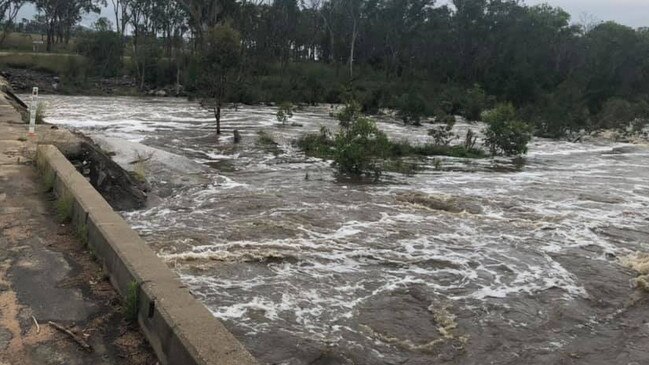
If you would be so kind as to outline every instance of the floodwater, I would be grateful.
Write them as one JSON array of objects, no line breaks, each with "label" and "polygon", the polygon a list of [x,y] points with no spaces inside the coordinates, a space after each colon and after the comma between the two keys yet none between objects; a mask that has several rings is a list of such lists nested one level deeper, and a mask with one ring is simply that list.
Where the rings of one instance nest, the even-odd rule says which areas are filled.
[{"label": "floodwater", "polygon": [[[387,174],[380,184],[360,184],[337,178],[328,162],[306,157],[291,145],[301,133],[335,125],[326,107],[297,112],[292,121],[304,126],[279,126],[270,107],[246,107],[224,112],[224,136],[216,139],[212,113],[191,102],[175,99],[105,98],[48,96],[48,122],[79,128],[87,134],[123,138],[186,157],[207,167],[202,184],[163,185],[152,208],[123,214],[153,248],[190,285],[194,294],[265,364],[649,364],[648,294],[635,288],[632,279],[637,275],[621,263],[635,252],[649,252],[649,148],[604,142],[576,144],[536,139],[523,163],[504,160],[423,159],[417,175]],[[378,125],[393,138],[426,142],[426,128],[405,127],[395,122],[383,121]],[[279,150],[260,145],[255,140],[262,129],[279,142]],[[232,130],[237,128],[243,136],[242,144],[233,145]],[[147,176],[154,186],[166,176]],[[460,124],[459,129],[481,129],[478,125]]]}]

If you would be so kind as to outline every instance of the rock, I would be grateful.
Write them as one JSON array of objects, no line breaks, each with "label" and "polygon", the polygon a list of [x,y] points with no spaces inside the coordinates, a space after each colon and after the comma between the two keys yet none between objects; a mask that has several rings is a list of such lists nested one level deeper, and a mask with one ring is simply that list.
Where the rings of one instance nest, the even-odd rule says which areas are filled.
[{"label": "rock", "polygon": [[467,212],[473,214],[480,214],[483,212],[483,208],[479,204],[457,198],[440,196],[429,195],[418,192],[401,193],[396,197],[397,201],[422,206],[434,210],[444,211],[452,213],[458,213]]},{"label": "rock", "polygon": [[88,142],[81,142],[81,153],[76,156],[68,156],[72,161],[76,160],[85,162],[84,167],[88,170],[87,177],[96,190],[102,194],[102,195],[114,209],[122,211],[129,211],[143,208],[147,201],[146,186],[145,182],[137,181],[135,177],[123,169],[98,147]]},{"label": "rock", "polygon": [[620,147],[617,147],[613,149],[611,153],[614,154],[624,154],[637,152],[639,149],[639,147],[635,146],[624,146]]},{"label": "rock", "polygon": [[166,97],[168,95],[166,91],[164,90],[159,90],[155,92],[155,96],[160,97]]},{"label": "rock", "polygon": [[587,193],[583,193],[579,195],[579,199],[582,200],[608,204],[619,204],[624,203],[624,199],[616,196],[612,196],[608,194]]}]

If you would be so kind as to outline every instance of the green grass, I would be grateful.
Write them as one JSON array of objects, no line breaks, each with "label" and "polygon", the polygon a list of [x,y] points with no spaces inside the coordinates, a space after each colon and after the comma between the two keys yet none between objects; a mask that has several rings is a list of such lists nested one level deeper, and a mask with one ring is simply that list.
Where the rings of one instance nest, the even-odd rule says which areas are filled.
[{"label": "green grass", "polygon": [[398,142],[391,142],[391,155],[397,157],[414,156],[443,156],[467,158],[484,158],[488,157],[487,153],[480,149],[474,148],[470,148],[460,145],[438,145],[430,143],[419,145],[412,145],[406,141],[400,141]]},{"label": "green grass", "polygon": [[[34,41],[43,41],[44,44],[38,45],[39,52],[46,52],[47,43],[47,36],[39,34],[19,33],[14,32],[8,34],[2,46],[2,50],[11,50],[27,52],[33,52]],[[58,53],[59,52],[68,52],[75,49],[76,45],[76,41],[73,36],[68,44],[52,44],[52,52]]]},{"label": "green grass", "polygon": [[32,53],[12,52],[10,53],[0,53],[0,66],[27,69],[60,75],[68,73],[72,63],[76,67],[82,67],[88,62],[83,56],[71,54],[58,54]]},{"label": "green grass", "polygon": [[[395,158],[413,156],[444,156],[468,158],[484,158],[488,157],[487,153],[480,149],[476,148],[470,148],[460,145],[438,145],[430,143],[419,145],[413,145],[406,141],[389,141],[389,158]],[[327,159],[332,159],[335,153],[335,142],[333,136],[326,130],[322,130],[318,133],[313,133],[304,135],[297,140],[296,145],[309,156]]]},{"label": "green grass", "polygon": [[65,192],[57,199],[56,204],[57,218],[62,222],[69,222],[72,218],[74,203],[74,198],[69,192]]},{"label": "green grass", "polygon": [[43,124],[44,122],[45,116],[46,114],[47,104],[43,102],[39,102],[36,109],[36,114],[35,123],[38,124]]},{"label": "green grass", "polygon": [[405,161],[402,159],[391,159],[393,160],[388,160],[383,163],[381,167],[385,171],[393,172],[411,176],[417,173],[421,168],[417,163]]},{"label": "green grass", "polygon": [[297,140],[296,144],[307,156],[328,159],[334,159],[334,142],[328,130],[324,128],[318,133],[313,133],[304,135]]},{"label": "green grass", "polygon": [[[88,245],[88,229],[87,224],[83,223],[81,224],[76,226],[76,234],[78,238],[84,245]],[[91,253],[92,255],[92,251],[91,249]]]},{"label": "green grass", "polygon": [[53,190],[56,177],[55,173],[51,170],[47,170],[43,172],[42,177],[42,183],[43,187],[46,192],[49,192]]},{"label": "green grass", "polygon": [[127,320],[132,323],[137,321],[139,306],[139,286],[136,281],[132,281],[129,285],[127,289],[127,294],[125,302],[124,310],[124,314]]}]

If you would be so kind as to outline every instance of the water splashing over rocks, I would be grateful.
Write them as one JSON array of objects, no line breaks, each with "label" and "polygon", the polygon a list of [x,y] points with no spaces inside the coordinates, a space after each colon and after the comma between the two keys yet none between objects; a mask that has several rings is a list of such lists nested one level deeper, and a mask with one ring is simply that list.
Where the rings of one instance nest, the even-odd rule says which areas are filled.
[{"label": "water splashing over rocks", "polygon": [[[295,114],[296,126],[278,126],[271,108],[245,107],[225,112],[223,126],[240,132],[241,142],[235,145],[231,130],[216,138],[211,113],[190,102],[166,99],[50,97],[49,122],[77,128],[96,138],[117,138],[188,159],[202,168],[188,184],[173,183],[179,172],[170,174],[161,169],[149,176],[161,199],[148,209],[124,214],[127,219],[209,307],[263,363],[284,364],[521,364],[601,364],[649,362],[649,326],[645,325],[647,298],[632,282],[638,275],[618,259],[649,250],[649,151],[646,147],[600,142],[576,144],[538,139],[533,142],[523,165],[504,159],[466,160],[454,158],[422,159],[422,168],[414,177],[389,173],[381,184],[355,184],[336,179],[328,162],[304,157],[291,143],[299,134],[335,126],[327,108],[312,108]],[[392,138],[424,143],[429,138],[424,130],[381,119],[379,126]],[[277,150],[271,152],[256,143],[260,129],[277,141]],[[481,126],[458,122],[459,133]]]}]

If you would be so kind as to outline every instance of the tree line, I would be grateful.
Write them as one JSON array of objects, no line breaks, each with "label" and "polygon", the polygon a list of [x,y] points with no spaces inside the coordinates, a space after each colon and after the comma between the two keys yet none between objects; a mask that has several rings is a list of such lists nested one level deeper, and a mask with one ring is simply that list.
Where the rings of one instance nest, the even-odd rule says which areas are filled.
[{"label": "tree line", "polygon": [[[115,18],[101,20],[93,31],[80,36],[78,51],[89,57],[91,71],[102,76],[116,76],[128,71],[136,77],[140,88],[174,85],[191,94],[213,97],[216,114],[223,102],[280,102],[309,103],[358,101],[365,113],[374,113],[383,108],[397,109],[404,122],[416,124],[429,117],[439,120],[449,115],[460,115],[472,120],[479,120],[483,111],[499,103],[511,103],[521,119],[533,125],[538,135],[560,137],[598,128],[639,128],[649,116],[649,30],[632,28],[615,23],[573,24],[568,13],[559,8],[546,5],[529,6],[517,0],[453,0],[450,5],[436,4],[434,0],[187,0],[110,0]],[[69,41],[71,31],[84,13],[96,11],[107,3],[102,0],[34,0],[46,27],[48,44]],[[19,0],[4,0],[18,5]]]}]

